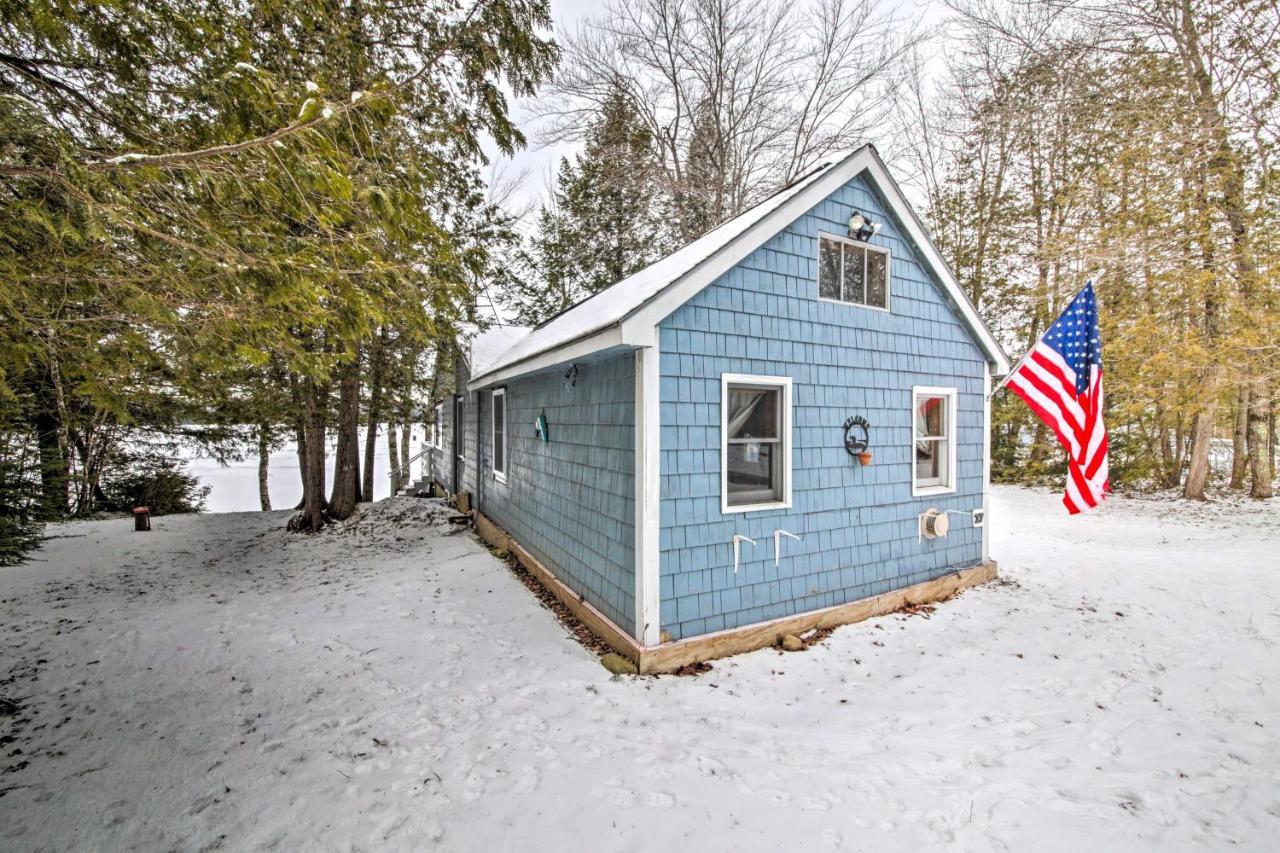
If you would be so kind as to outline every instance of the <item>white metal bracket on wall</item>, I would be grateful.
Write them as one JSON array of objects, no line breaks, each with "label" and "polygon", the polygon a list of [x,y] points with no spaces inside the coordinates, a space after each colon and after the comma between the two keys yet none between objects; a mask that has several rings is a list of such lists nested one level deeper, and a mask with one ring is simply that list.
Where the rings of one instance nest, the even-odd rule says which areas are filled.
[{"label": "white metal bracket on wall", "polygon": [[740,546],[743,541],[750,543],[754,547],[757,543],[752,539],[743,535],[737,534],[733,537],[734,563],[734,573],[737,574],[740,566]]},{"label": "white metal bracket on wall", "polygon": [[801,537],[788,531],[781,529],[775,529],[774,534],[775,568],[778,567],[780,560],[780,544],[782,535],[788,537],[797,541],[801,541]]}]

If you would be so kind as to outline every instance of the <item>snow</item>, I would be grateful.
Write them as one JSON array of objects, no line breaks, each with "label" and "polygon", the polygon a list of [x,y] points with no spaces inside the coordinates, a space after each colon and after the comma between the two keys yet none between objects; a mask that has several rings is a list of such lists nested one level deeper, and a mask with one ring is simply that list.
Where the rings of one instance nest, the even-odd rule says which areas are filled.
[{"label": "snow", "polygon": [[736,238],[820,179],[835,163],[824,163],[798,181],[679,249],[583,301],[541,325],[506,350],[483,370],[472,365],[472,379],[478,379],[489,373],[586,336],[616,323],[702,263],[730,245]]},{"label": "snow", "polygon": [[496,326],[476,334],[471,343],[470,360],[471,373],[478,375],[489,372],[495,364],[499,363],[501,356],[516,344],[530,334],[532,328],[512,325],[510,326]]},{"label": "snow", "polygon": [[16,715],[0,717],[6,772],[0,773],[0,848],[11,850],[229,849],[656,850],[1118,850],[1269,849],[1280,830],[1280,616],[1279,503],[1112,499],[1098,515],[1068,519],[1055,493],[997,488],[988,522],[1004,580],[965,593],[927,615],[895,615],[845,627],[804,653],[764,651],[721,661],[700,677],[613,678],[436,501],[396,498],[362,508],[362,517],[316,537],[284,534],[285,512],[156,518],[151,533],[133,533],[126,519],[58,525],[32,561],[0,573],[0,694],[20,702]]}]

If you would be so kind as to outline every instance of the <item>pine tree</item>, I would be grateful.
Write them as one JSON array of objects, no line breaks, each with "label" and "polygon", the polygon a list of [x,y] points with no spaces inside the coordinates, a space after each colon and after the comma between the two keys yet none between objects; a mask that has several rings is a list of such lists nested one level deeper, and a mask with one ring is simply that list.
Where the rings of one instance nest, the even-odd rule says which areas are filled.
[{"label": "pine tree", "polygon": [[78,510],[91,510],[104,446],[126,424],[171,429],[182,406],[218,418],[220,406],[254,399],[244,374],[278,362],[288,404],[281,423],[303,437],[305,495],[301,529],[324,524],[324,434],[334,419],[333,391],[341,389],[342,511],[360,491],[357,430],[361,362],[379,328],[392,327],[408,343],[448,333],[485,258],[485,244],[471,239],[483,135],[508,154],[524,142],[508,113],[506,92],[528,97],[550,72],[557,50],[540,32],[551,23],[546,0],[477,0],[469,4],[311,0],[202,6],[159,0],[113,9],[109,26],[94,5],[49,11],[46,4],[20,4],[0,9],[0,177],[9,202],[0,209],[0,308],[8,321],[0,327],[0,395],[54,399],[55,422],[25,425],[41,441],[51,512],[66,457]]},{"label": "pine tree", "polygon": [[681,238],[686,241],[694,240],[721,223],[731,215],[726,178],[729,168],[712,106],[705,101],[695,110],[682,179],[675,189],[675,201]]},{"label": "pine tree", "polygon": [[658,181],[657,155],[651,135],[623,90],[614,88],[588,131],[583,154],[560,162],[552,207],[539,211],[537,236],[532,241],[532,262],[537,272],[533,285],[518,286],[510,297],[521,323],[535,324],[641,269],[661,255],[665,246]]}]

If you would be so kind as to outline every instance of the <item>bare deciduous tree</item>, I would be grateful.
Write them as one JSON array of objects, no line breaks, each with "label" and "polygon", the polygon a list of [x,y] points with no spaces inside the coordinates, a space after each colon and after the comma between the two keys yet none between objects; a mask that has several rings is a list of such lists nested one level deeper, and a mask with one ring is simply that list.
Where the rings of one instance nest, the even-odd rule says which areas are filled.
[{"label": "bare deciduous tree", "polygon": [[919,31],[879,11],[875,0],[818,0],[788,4],[779,0],[609,0],[601,17],[590,21],[564,40],[562,69],[534,112],[549,120],[544,136],[548,142],[579,138],[612,91],[623,89],[647,123],[660,153],[664,190],[672,201],[679,237],[691,239],[800,175],[830,155],[868,139],[887,119],[902,60],[920,39]]}]

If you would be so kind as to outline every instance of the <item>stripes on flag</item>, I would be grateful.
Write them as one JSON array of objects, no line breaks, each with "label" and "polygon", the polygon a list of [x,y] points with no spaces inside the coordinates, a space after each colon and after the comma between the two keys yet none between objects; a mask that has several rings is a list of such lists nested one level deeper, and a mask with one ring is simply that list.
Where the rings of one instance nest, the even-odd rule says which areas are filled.
[{"label": "stripes on flag", "polygon": [[1088,283],[1016,368],[1007,381],[1008,385],[1051,429],[1068,455],[1068,475],[1063,503],[1071,514],[1098,507],[1109,491],[1108,470],[1108,439],[1102,415],[1103,394],[1101,345],[1096,303],[1092,283]]}]

